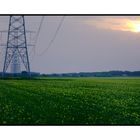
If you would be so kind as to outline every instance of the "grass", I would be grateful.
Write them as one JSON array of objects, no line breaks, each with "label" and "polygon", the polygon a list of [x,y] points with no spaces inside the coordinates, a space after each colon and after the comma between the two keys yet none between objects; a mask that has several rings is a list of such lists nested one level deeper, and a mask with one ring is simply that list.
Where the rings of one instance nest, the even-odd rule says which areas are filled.
[{"label": "grass", "polygon": [[93,125],[108,124],[115,124],[120,125],[129,124],[140,124],[140,78],[136,78],[134,77],[130,78],[126,77],[127,78],[50,78],[26,80],[0,80],[0,124],[14,124],[18,125],[22,124],[26,124],[30,125],[35,124],[35,125],[42,124],[50,125],[57,124],[75,125],[80,124],[84,125],[89,124]]}]

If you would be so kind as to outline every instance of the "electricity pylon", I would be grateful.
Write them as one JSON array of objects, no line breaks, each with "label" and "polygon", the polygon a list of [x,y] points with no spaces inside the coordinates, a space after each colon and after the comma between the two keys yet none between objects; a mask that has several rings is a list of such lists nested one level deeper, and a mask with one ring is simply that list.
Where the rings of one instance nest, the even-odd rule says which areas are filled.
[{"label": "electricity pylon", "polygon": [[[5,57],[3,69],[3,75],[4,77],[6,73],[10,65],[11,65],[11,73],[15,74],[16,75],[17,73],[21,73],[21,69],[23,66],[29,77],[31,76],[30,71],[30,66],[28,54],[27,45],[26,36],[25,25],[25,21],[24,16],[20,15],[22,16],[10,16],[9,24],[8,35],[6,48],[6,52]],[[21,66],[22,64],[22,67]]]}]

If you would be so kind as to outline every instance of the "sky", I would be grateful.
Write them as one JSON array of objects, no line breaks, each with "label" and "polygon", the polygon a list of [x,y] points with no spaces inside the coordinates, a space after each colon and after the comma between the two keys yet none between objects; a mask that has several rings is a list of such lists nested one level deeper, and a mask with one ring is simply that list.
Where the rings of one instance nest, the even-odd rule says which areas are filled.
[{"label": "sky", "polygon": [[[34,71],[42,73],[57,73],[80,72],[89,72],[102,71],[119,70],[140,71],[140,16],[66,16],[60,29],[53,43],[50,48],[46,50],[63,16],[45,16],[37,41],[36,45],[34,49],[30,46],[28,46],[31,71]],[[30,30],[35,31],[31,37],[27,35],[29,44],[33,44],[36,37],[36,33],[39,27],[42,16],[25,16],[26,24],[26,30]],[[9,16],[0,16],[0,30],[8,30],[8,26]],[[0,51],[0,66],[2,70],[3,64],[3,60],[5,52],[5,47],[1,46]],[[3,33],[0,37],[0,42],[6,42],[7,33]]]}]

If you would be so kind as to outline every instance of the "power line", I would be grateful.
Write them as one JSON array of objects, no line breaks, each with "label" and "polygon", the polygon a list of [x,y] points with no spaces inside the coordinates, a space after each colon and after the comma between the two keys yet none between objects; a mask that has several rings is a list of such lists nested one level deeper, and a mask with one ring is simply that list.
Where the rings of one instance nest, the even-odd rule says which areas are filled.
[{"label": "power line", "polygon": [[62,25],[64,21],[65,17],[64,15],[61,19],[59,24],[57,28],[53,37],[50,41],[48,47],[41,52],[43,53],[37,54],[40,56],[46,53],[50,47],[51,47],[57,36]]},{"label": "power line", "polygon": [[36,45],[39,37],[39,36],[43,23],[45,16],[42,16],[38,30],[35,42]]},{"label": "power line", "polygon": [[32,49],[29,55],[31,55],[31,54],[33,51],[35,56],[35,53],[36,47],[38,40],[39,36],[43,23],[45,16],[42,16],[39,26],[36,36],[35,41],[34,45],[35,43],[35,45]]}]

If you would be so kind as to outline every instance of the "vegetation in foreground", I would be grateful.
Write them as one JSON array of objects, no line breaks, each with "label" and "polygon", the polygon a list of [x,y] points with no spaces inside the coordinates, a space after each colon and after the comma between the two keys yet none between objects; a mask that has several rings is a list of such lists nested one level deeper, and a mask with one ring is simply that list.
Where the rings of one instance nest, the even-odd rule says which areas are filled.
[{"label": "vegetation in foreground", "polygon": [[140,78],[47,78],[43,79],[25,80],[0,80],[0,124],[29,124],[27,125],[34,124],[36,125],[41,124],[61,124],[71,124],[69,125],[76,124],[74,125],[81,124],[92,124],[90,125],[99,124],[140,124]]}]

